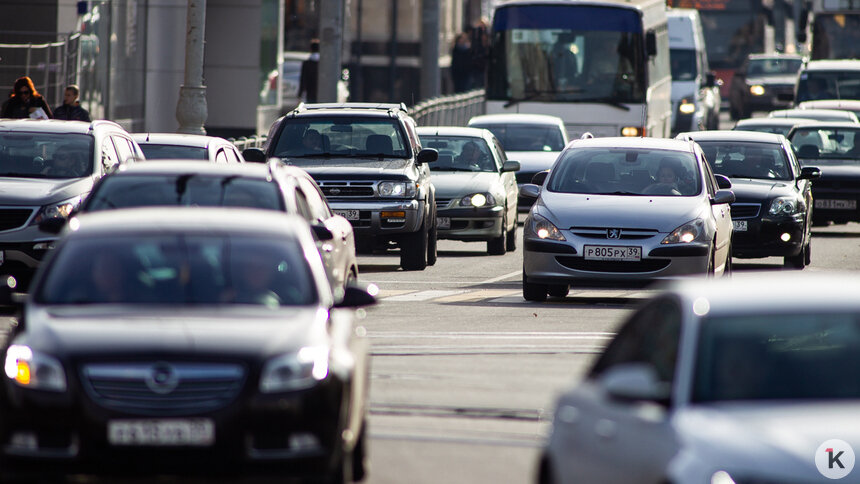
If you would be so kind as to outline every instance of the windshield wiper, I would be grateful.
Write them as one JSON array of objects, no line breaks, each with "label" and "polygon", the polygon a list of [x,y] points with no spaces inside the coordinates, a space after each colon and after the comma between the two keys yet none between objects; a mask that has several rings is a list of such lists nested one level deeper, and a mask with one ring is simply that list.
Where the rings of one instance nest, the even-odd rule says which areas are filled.
[{"label": "windshield wiper", "polygon": [[644,194],[634,192],[626,191],[613,191],[615,192],[607,193],[598,193],[601,195],[620,195],[637,196],[641,196]]},{"label": "windshield wiper", "polygon": [[528,101],[532,100],[540,96],[548,94],[557,94],[557,91],[529,91],[524,97],[520,98],[512,98],[502,107],[508,108],[517,104],[521,102]]},{"label": "windshield wiper", "polygon": [[319,153],[315,153],[299,155],[276,154],[275,157],[278,157],[284,160],[292,159],[305,158],[330,158],[334,156],[339,156],[332,153],[326,152]]}]

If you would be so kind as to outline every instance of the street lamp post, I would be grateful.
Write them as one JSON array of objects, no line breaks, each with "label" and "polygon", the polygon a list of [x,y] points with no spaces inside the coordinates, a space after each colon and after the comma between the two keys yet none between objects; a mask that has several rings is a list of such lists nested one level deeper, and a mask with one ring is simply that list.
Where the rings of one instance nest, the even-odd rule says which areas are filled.
[{"label": "street lamp post", "polygon": [[187,26],[185,50],[185,74],[184,83],[180,88],[179,98],[176,108],[176,118],[179,123],[178,133],[206,135],[204,124],[208,115],[206,96],[206,88],[203,83],[204,39],[206,0],[188,0],[187,7]]}]

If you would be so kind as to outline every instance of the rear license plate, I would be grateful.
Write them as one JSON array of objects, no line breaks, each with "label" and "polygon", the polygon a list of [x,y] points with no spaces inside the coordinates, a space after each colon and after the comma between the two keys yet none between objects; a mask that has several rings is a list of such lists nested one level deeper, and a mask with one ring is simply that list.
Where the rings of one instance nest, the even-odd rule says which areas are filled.
[{"label": "rear license plate", "polygon": [[827,199],[816,199],[814,202],[814,208],[828,209],[845,210],[856,210],[857,206],[857,200]]},{"label": "rear license plate", "polygon": [[732,221],[733,225],[733,230],[736,231],[747,231],[748,229],[748,222],[745,220],[734,220]]},{"label": "rear license plate", "polygon": [[334,213],[343,217],[351,221],[360,220],[360,214],[359,210],[334,210]]},{"label": "rear license plate", "polygon": [[215,438],[215,429],[213,420],[208,419],[162,419],[158,420],[114,420],[108,422],[108,440],[111,445],[124,446],[210,446],[214,444]]},{"label": "rear license plate", "polygon": [[437,217],[437,228],[440,229],[450,229],[451,225],[451,221],[450,217]]},{"label": "rear license plate", "polygon": [[584,259],[589,260],[624,261],[641,261],[641,247],[621,246],[606,246],[584,245]]}]

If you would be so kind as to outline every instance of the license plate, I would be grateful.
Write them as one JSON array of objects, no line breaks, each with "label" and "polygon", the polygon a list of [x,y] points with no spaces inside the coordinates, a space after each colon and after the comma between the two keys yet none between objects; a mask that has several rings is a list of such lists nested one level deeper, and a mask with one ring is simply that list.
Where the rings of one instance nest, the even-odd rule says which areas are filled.
[{"label": "license plate", "polygon": [[589,260],[622,261],[641,261],[641,247],[621,246],[602,246],[586,245],[584,248],[584,259]]},{"label": "license plate", "polygon": [[211,446],[215,440],[214,421],[207,419],[162,419],[158,420],[116,420],[108,422],[108,440],[110,444],[120,446]]},{"label": "license plate", "polygon": [[856,210],[857,206],[857,200],[827,199],[816,199],[814,202],[814,207],[824,209],[849,210]]},{"label": "license plate", "polygon": [[359,210],[334,210],[334,213],[343,217],[350,221],[359,220],[360,216]]},{"label": "license plate", "polygon": [[747,231],[748,229],[748,221],[744,220],[732,220],[734,232],[735,231]]},{"label": "license plate", "polygon": [[450,229],[451,225],[451,221],[450,217],[437,217],[437,228],[440,229]]}]

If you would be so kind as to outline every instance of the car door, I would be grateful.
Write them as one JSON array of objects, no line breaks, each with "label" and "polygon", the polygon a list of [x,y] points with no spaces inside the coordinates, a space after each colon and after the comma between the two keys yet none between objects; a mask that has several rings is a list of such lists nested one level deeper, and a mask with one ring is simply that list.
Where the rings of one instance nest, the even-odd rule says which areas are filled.
[{"label": "car door", "polygon": [[808,238],[812,235],[810,233],[812,222],[813,203],[812,192],[812,180],[806,179],[797,179],[801,172],[801,166],[791,143],[786,140],[782,143],[795,179],[795,186],[803,199],[806,207],[805,218],[804,236]]},{"label": "car door", "polygon": [[323,245],[329,244],[331,248],[330,254],[330,269],[333,287],[342,287],[349,277],[355,262],[355,251],[353,229],[349,221],[342,217],[332,213],[323,195],[312,180],[302,177],[298,179],[299,184],[297,188],[302,194],[307,202],[312,220],[308,221],[312,224],[322,224],[332,233],[333,237],[331,241],[323,241]]},{"label": "car door", "polygon": [[679,302],[672,296],[664,296],[649,303],[634,314],[623,326],[594,366],[583,385],[563,397],[559,402],[550,449],[550,456],[561,482],[583,482],[607,484],[620,483],[641,483],[656,484],[664,482],[666,469],[679,446],[670,418],[672,402],[642,402],[616,399],[607,395],[599,381],[608,370],[622,364],[645,363],[654,369],[660,382],[670,387],[674,384],[676,363],[680,345],[682,312]]},{"label": "car door", "polygon": [[[733,229],[729,204],[715,204],[711,203],[710,207],[713,219],[716,225],[714,264],[715,268],[725,264],[730,256],[731,240]],[[707,198],[709,204],[718,190],[718,186],[712,170],[704,155],[701,151],[697,150],[697,156],[700,161],[700,165],[704,171],[705,175],[705,183],[708,194]]]},{"label": "car door", "polygon": [[507,220],[512,221],[515,225],[517,221],[518,187],[516,181],[515,172],[501,172],[501,168],[507,160],[505,152],[497,138],[493,137],[493,141],[492,146],[499,164],[498,169],[501,173],[500,179],[505,191],[506,197],[505,205],[508,212]]}]

